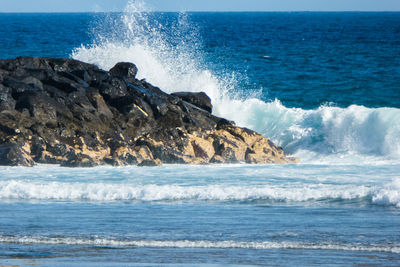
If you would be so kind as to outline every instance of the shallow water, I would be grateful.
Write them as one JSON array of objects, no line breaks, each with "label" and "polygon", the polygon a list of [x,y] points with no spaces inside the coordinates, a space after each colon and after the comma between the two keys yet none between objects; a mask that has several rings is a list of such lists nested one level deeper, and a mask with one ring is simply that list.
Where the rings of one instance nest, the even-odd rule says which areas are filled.
[{"label": "shallow water", "polygon": [[3,215],[0,220],[0,259],[15,259],[7,262],[38,261],[42,266],[57,264],[74,264],[79,265],[86,261],[112,264],[135,263],[208,264],[283,265],[297,262],[303,265],[314,264],[345,264],[349,261],[368,264],[389,264],[397,265],[400,261],[400,238],[399,234],[400,210],[399,177],[400,165],[358,166],[298,164],[285,166],[275,165],[240,165],[184,166],[168,165],[157,168],[126,167],[122,168],[100,167],[89,169],[70,169],[43,165],[32,168],[0,168],[0,209]]},{"label": "shallow water", "polygon": [[71,169],[45,165],[28,168],[0,167],[0,264],[28,266],[207,266],[370,265],[398,266],[400,262],[400,88],[397,78],[400,74],[400,13],[148,13],[142,6],[131,2],[123,13],[103,14],[0,14],[0,58],[12,58],[20,55],[70,57],[90,62],[107,69],[119,61],[133,61],[139,68],[139,78],[144,78],[168,92],[189,90],[204,91],[213,99],[214,114],[235,120],[237,124],[257,130],[302,160],[295,165],[226,165],[192,166],[168,165],[155,168],[122,167],[100,167],[89,169]]}]

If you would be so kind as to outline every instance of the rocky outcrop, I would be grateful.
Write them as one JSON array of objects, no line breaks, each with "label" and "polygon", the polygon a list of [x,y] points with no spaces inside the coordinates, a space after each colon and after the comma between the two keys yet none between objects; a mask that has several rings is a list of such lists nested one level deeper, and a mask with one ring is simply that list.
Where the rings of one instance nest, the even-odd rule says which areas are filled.
[{"label": "rocky outcrop", "polygon": [[212,112],[212,106],[210,97],[208,96],[203,92],[175,92],[177,93],[173,93],[170,95],[176,96],[187,102],[192,104],[210,113]]},{"label": "rocky outcrop", "polygon": [[21,146],[14,143],[2,143],[4,144],[0,144],[0,165],[15,166],[33,166],[34,162],[32,158],[30,157],[29,152],[25,150],[25,148]]},{"label": "rocky outcrop", "polygon": [[157,166],[163,163],[202,164],[213,163],[289,163],[297,160],[286,157],[282,149],[274,145],[266,138],[248,129],[237,127],[234,123],[211,114],[212,108],[210,97],[203,93],[176,93],[169,95],[144,80],[136,79],[137,67],[131,63],[118,63],[109,71],[104,71],[93,65],[70,59],[32,58],[20,58],[0,61],[0,165],[31,166],[36,163],[58,164],[71,167],[87,167],[105,164],[116,166],[132,165],[147,166]]}]

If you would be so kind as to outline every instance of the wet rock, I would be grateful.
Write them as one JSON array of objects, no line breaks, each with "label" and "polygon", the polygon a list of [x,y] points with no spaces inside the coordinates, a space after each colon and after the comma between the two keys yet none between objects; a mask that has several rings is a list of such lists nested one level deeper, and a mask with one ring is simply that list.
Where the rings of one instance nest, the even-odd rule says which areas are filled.
[{"label": "wet rock", "polygon": [[141,157],[136,151],[129,147],[123,146],[121,146],[114,151],[113,156],[111,162],[109,159],[109,164],[116,166],[135,165],[137,165]]},{"label": "wet rock", "polygon": [[193,92],[176,92],[178,93],[173,93],[170,95],[176,96],[189,103],[193,104],[193,105],[209,112],[210,114],[212,111],[212,106],[210,97],[208,96],[203,92],[197,92],[199,93]]},{"label": "wet rock", "polygon": [[82,158],[74,159],[70,159],[61,163],[60,166],[65,167],[76,167],[85,168],[98,166],[100,164],[95,163],[92,158],[84,157]]},{"label": "wet rock", "polygon": [[137,69],[134,64],[125,62],[116,64],[110,71],[104,71],[93,65],[70,59],[36,58],[19,58],[0,61],[0,140],[2,164],[30,166],[35,162],[61,165],[71,167],[88,167],[106,164],[117,166],[133,165],[148,166],[158,166],[163,163],[199,164],[218,163],[292,163],[297,160],[286,156],[281,148],[277,147],[266,138],[248,129],[237,127],[234,122],[212,115],[212,106],[210,98],[204,93],[181,92],[169,95],[144,80],[136,80]]},{"label": "wet rock", "polygon": [[158,159],[154,159],[152,160],[145,160],[138,164],[139,167],[152,167],[161,166],[162,164],[162,162]]},{"label": "wet rock", "polygon": [[122,78],[126,78],[130,80],[134,80],[138,71],[137,67],[133,63],[123,62],[118,62],[114,67],[110,69],[110,72],[111,74]]},{"label": "wet rock", "polygon": [[33,160],[27,151],[20,145],[13,143],[8,142],[6,143],[0,144],[0,165],[11,166],[23,166],[30,167],[34,165],[35,164]]}]

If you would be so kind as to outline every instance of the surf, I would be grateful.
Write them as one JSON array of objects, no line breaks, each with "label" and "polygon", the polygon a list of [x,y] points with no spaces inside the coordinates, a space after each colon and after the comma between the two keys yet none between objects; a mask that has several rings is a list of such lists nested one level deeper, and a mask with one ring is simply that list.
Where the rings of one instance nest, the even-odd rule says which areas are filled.
[{"label": "surf", "polygon": [[391,182],[383,185],[377,186],[346,184],[323,184],[319,183],[311,184],[299,184],[282,181],[282,184],[246,185],[242,184],[236,185],[228,183],[205,185],[183,185],[178,183],[166,184],[148,184],[124,183],[82,182],[40,181],[25,181],[12,179],[7,181],[0,181],[0,200],[19,201],[36,201],[55,202],[59,201],[78,202],[124,202],[128,201],[135,202],[193,202],[233,202],[245,204],[280,203],[327,203],[331,202],[352,203],[356,202],[384,206],[393,206],[400,207],[400,179],[395,179]]},{"label": "surf", "polygon": [[206,62],[198,26],[190,22],[190,14],[182,13],[163,21],[158,14],[151,12],[144,1],[129,1],[124,11],[117,16],[110,16],[93,28],[94,35],[92,44],[82,45],[71,52],[72,58],[95,64],[107,70],[114,66],[117,62],[124,61],[134,62],[139,68],[138,79],[145,79],[168,93],[182,91],[205,92],[212,100],[215,115],[235,121],[239,126],[251,128],[270,138],[288,152],[308,163],[333,163],[382,162],[391,163],[400,159],[400,109],[387,107],[372,108],[356,105],[341,107],[323,104],[316,109],[288,108],[278,99],[265,102],[256,94],[260,90],[244,91],[239,87],[238,74],[225,70],[215,73],[210,66],[213,62]]},{"label": "surf", "polygon": [[222,241],[197,240],[193,241],[189,240],[123,240],[96,237],[90,238],[58,237],[23,236],[4,236],[0,235],[0,243],[9,243],[29,245],[37,244],[54,245],[68,245],[108,247],[122,248],[131,247],[169,248],[197,248],[204,249],[208,248],[219,249],[241,249],[264,250],[282,249],[325,250],[354,251],[387,252],[396,253],[400,253],[400,248],[399,244],[393,244],[386,246],[379,244],[368,244],[364,245],[356,244],[324,243],[308,243],[284,241],[282,242],[273,242],[269,241],[261,242],[243,242],[230,240]]}]

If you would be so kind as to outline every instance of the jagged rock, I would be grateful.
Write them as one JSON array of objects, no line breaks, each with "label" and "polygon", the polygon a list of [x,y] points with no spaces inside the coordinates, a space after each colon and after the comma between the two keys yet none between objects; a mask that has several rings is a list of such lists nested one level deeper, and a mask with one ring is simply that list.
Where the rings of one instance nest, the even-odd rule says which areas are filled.
[{"label": "jagged rock", "polygon": [[89,92],[88,95],[89,99],[93,105],[97,110],[98,113],[105,116],[106,118],[111,119],[113,118],[113,114],[105,102],[103,97],[97,92]]},{"label": "jagged rock", "polygon": [[170,95],[176,96],[187,102],[188,102],[200,108],[209,112],[210,114],[212,111],[212,105],[210,97],[208,96],[203,92],[197,92],[199,93],[193,92],[175,92],[177,93],[173,93]]},{"label": "jagged rock", "polygon": [[125,146],[120,146],[122,147],[117,148],[114,153],[112,157],[107,159],[107,163],[114,166],[137,165],[140,162],[138,161],[143,159],[138,155],[136,151],[129,147]]},{"label": "jagged rock", "polygon": [[154,159],[152,160],[145,160],[138,164],[139,167],[152,167],[161,166],[162,164],[160,160],[158,159]]},{"label": "jagged rock", "polygon": [[117,166],[133,165],[148,166],[157,166],[163,163],[200,164],[217,163],[290,163],[296,160],[287,157],[281,148],[277,147],[266,138],[248,129],[237,127],[234,122],[212,115],[212,106],[210,98],[204,93],[181,92],[169,95],[144,80],[136,80],[137,69],[134,64],[125,62],[116,64],[109,72],[100,69],[93,65],[70,59],[36,58],[21,58],[0,61],[0,147],[2,164],[30,166],[35,162],[54,164],[71,167],[88,167],[106,164]]},{"label": "jagged rock", "polygon": [[119,62],[121,63],[117,63],[114,67],[110,69],[110,73],[114,75],[122,78],[126,78],[130,80],[134,80],[138,71],[137,67],[134,64],[126,62]]},{"label": "jagged rock", "polygon": [[76,156],[78,157],[68,159],[67,161],[63,161],[60,165],[64,167],[82,167],[80,168],[94,167],[100,165],[91,158],[84,155],[83,155]]},{"label": "jagged rock", "polygon": [[27,151],[21,146],[17,144],[13,143],[2,143],[4,144],[0,144],[0,165],[11,166],[23,166],[30,167],[34,165],[35,164],[28,151]]},{"label": "jagged rock", "polygon": [[13,110],[15,107],[16,101],[12,98],[11,93],[12,93],[12,89],[4,86],[1,83],[0,86],[0,110],[9,110],[7,109]]}]

